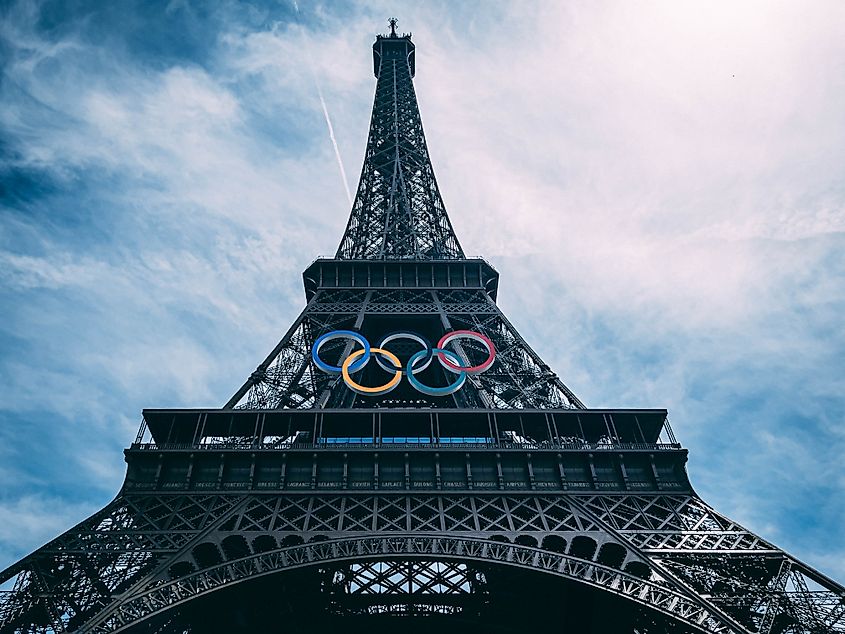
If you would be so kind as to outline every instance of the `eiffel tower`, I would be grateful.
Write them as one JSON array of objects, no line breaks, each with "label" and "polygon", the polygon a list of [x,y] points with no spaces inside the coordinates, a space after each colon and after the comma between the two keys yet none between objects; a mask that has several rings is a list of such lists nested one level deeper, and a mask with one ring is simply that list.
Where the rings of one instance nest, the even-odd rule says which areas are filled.
[{"label": "eiffel tower", "polygon": [[538,356],[496,306],[498,274],[484,259],[466,257],[449,221],[430,163],[414,90],[415,46],[391,19],[390,32],[373,43],[376,91],[364,164],[349,222],[334,259],[317,259],[303,274],[307,306],[278,344],[222,409],[146,409],[136,441],[126,450],[127,476],[118,496],[102,510],[2,572],[0,631],[177,634],[268,632],[463,632],[602,632],[812,633],[845,632],[845,589],[716,511],[695,494],[685,471],[687,451],[675,440],[664,409],[587,409]]}]

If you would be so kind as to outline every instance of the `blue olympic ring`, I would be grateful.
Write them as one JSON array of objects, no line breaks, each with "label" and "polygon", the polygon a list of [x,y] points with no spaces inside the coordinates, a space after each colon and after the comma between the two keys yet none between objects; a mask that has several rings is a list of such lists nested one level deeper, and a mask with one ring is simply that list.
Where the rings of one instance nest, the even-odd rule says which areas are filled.
[{"label": "blue olympic ring", "polygon": [[312,348],[312,359],[316,366],[325,372],[332,374],[340,374],[343,369],[339,366],[333,366],[326,363],[320,358],[319,353],[323,345],[330,341],[341,338],[349,338],[359,343],[363,347],[364,352],[361,358],[350,366],[349,370],[354,372],[363,368],[368,362],[371,356],[369,341],[362,335],[354,331],[346,330],[335,330],[320,336],[315,342]]},{"label": "blue olympic ring", "polygon": [[[444,396],[449,395],[459,390],[465,382],[468,375],[465,371],[461,370],[456,380],[448,386],[438,388],[425,385],[418,381],[414,375],[416,361],[425,355],[426,351],[422,350],[414,354],[408,361],[409,370],[407,376],[409,383],[420,392],[432,396]],[[436,348],[432,350],[433,354],[443,354],[451,358],[457,365],[463,361],[458,354],[450,350]]]}]

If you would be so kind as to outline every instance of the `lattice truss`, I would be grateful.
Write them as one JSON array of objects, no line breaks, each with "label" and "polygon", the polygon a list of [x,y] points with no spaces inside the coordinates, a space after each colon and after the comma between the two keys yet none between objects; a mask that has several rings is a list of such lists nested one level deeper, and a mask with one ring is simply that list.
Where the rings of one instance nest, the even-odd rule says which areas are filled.
[{"label": "lattice truss", "polygon": [[379,560],[351,564],[338,569],[330,569],[323,571],[325,590],[332,598],[332,609],[339,613],[348,613],[410,615],[423,613],[452,614],[463,611],[468,595],[486,595],[486,580],[484,575],[462,562],[442,561],[426,561]]},{"label": "lattice truss", "polygon": [[685,495],[671,496],[597,496],[579,499],[600,521],[605,522],[658,565],[702,596],[710,596],[711,602],[752,632],[845,632],[845,590],[841,587],[715,511],[697,497]]},{"label": "lattice truss", "polygon": [[[487,294],[479,290],[430,291],[426,290],[319,290],[282,340],[228,403],[226,407],[261,409],[305,409],[317,407],[338,407],[373,406],[373,400],[362,401],[334,376],[318,371],[311,359],[311,345],[321,334],[337,329],[360,329],[369,317],[384,315],[397,316],[400,325],[403,317],[436,316],[441,326],[440,335],[449,330],[468,329],[483,333],[493,341],[497,352],[496,362],[490,370],[475,376],[453,397],[437,402],[438,407],[482,407],[506,409],[539,408],[584,408],[582,404],[521,337]],[[467,340],[457,352],[470,359],[483,359],[487,352],[478,344]],[[336,349],[337,363],[353,349],[341,343]],[[323,354],[332,355],[330,347]]]},{"label": "lattice truss", "polygon": [[469,594],[476,582],[467,565],[462,563],[431,561],[374,561],[362,563],[357,563],[333,572],[331,584],[333,590],[352,595],[417,594]]},{"label": "lattice truss", "polygon": [[200,531],[208,528],[238,502],[235,497],[214,496],[188,497],[129,496],[119,498],[102,510],[3,572],[0,583],[13,579],[13,589],[0,594],[0,632],[58,632],[74,629],[112,602],[112,597],[130,589],[144,576],[178,552]]},{"label": "lattice truss", "polygon": [[[490,370],[474,377],[481,393],[481,405],[488,407],[505,409],[542,408],[583,408],[584,406],[574,394],[540,358],[524,340],[498,309],[494,312],[481,310],[475,310],[446,313],[450,330],[470,329],[485,334],[495,343],[497,353],[496,362]],[[470,342],[464,345],[464,352],[470,353],[474,344]],[[476,357],[484,352],[479,345],[475,351]],[[492,300],[486,297],[488,306],[496,307]]]},{"label": "lattice truss", "polygon": [[351,216],[337,253],[337,258],[350,259],[446,259],[463,258],[463,252],[452,228],[437,186],[426,145],[408,61],[400,48],[384,55],[379,72],[364,164]]},{"label": "lattice truss", "polygon": [[[371,561],[459,562],[490,561],[556,574],[618,593],[706,632],[802,633],[845,632],[845,590],[718,513],[693,495],[417,495],[161,494],[137,494],[123,497],[1,574],[0,582],[13,581],[12,589],[0,595],[0,632],[70,631],[82,623],[97,625],[89,631],[110,632],[168,608],[173,602],[248,577],[301,566],[338,564],[337,588],[363,592],[406,582],[388,568],[372,567]],[[473,580],[461,579],[454,565],[422,571],[409,565],[422,592],[460,589]]]}]

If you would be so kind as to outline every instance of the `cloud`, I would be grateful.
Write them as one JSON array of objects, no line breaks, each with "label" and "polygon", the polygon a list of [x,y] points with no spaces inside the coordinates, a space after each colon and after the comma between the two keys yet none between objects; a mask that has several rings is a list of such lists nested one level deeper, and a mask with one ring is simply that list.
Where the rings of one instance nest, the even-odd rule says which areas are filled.
[{"label": "cloud", "polygon": [[5,562],[10,562],[25,555],[33,545],[46,543],[96,510],[96,506],[89,501],[82,503],[69,503],[63,498],[31,495],[26,495],[11,501],[0,501],[0,557]]},{"label": "cloud", "polygon": [[[375,2],[338,6],[303,2],[301,24],[290,5],[221,3],[204,12],[189,3],[172,3],[165,15],[140,3],[56,16],[39,3],[16,3],[0,28],[9,55],[3,71],[2,166],[5,183],[0,238],[0,284],[4,439],[21,447],[44,446],[26,461],[20,448],[3,455],[8,509],[52,504],[57,468],[48,466],[56,450],[73,457],[62,495],[96,485],[99,497],[118,486],[121,451],[143,406],[213,406],[223,403],[281,336],[304,304],[298,274],[316,254],[335,251],[349,210],[309,67],[318,78],[345,166],[361,165],[374,83],[368,48],[385,15],[397,14],[418,45],[416,88],[439,184],[465,252],[487,256],[502,272],[500,305],[524,336],[589,406],[667,406],[681,441],[691,449],[691,478],[708,502],[816,565],[841,577],[843,552],[835,538],[845,516],[842,479],[835,475],[843,447],[845,338],[840,317],[845,307],[845,193],[840,174],[845,152],[842,5],[690,3],[471,4]],[[16,542],[5,551],[11,557],[27,544]]]}]

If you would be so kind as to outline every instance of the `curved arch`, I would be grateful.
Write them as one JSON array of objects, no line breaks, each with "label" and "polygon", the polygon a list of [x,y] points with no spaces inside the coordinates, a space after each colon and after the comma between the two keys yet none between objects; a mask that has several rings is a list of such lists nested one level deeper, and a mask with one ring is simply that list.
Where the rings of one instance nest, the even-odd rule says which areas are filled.
[{"label": "curved arch", "polygon": [[649,579],[651,576],[651,570],[645,563],[635,560],[627,563],[624,567],[625,572],[642,579]]},{"label": "curved arch", "polygon": [[222,563],[224,559],[220,550],[216,543],[209,542],[205,542],[198,545],[192,549],[192,555],[199,569],[206,569]]},{"label": "curved arch", "polygon": [[572,539],[569,554],[580,559],[592,560],[596,552],[598,544],[593,538],[583,535],[577,535]]},{"label": "curved arch", "polygon": [[170,579],[173,580],[183,577],[195,571],[195,567],[192,563],[185,561],[181,561],[170,566],[169,571]]},{"label": "curved arch", "polygon": [[221,545],[224,556],[227,560],[234,560],[243,558],[249,556],[251,553],[247,540],[241,535],[231,535],[222,540]]},{"label": "curved arch", "polygon": [[518,535],[514,541],[515,544],[537,548],[538,546],[538,542],[536,538],[530,535]]},{"label": "curved arch", "polygon": [[201,596],[243,581],[280,572],[330,563],[391,558],[412,559],[417,558],[488,562],[527,569],[564,578],[612,593],[669,616],[699,632],[710,634],[728,634],[734,631],[729,622],[706,606],[672,588],[653,581],[636,577],[620,570],[560,553],[555,553],[516,544],[493,542],[485,539],[435,535],[391,535],[347,538],[315,543],[308,543],[250,555],[239,560],[218,564],[172,581],[162,583],[124,600],[102,614],[92,622],[89,631],[93,634],[109,634],[123,631],[143,620]]},{"label": "curved arch", "polygon": [[560,553],[565,553],[567,544],[566,539],[558,535],[552,534],[543,538],[542,547],[545,550]]},{"label": "curved arch", "polygon": [[627,552],[623,546],[614,542],[608,542],[603,544],[599,550],[596,560],[600,563],[615,568],[620,568],[626,556]]},{"label": "curved arch", "polygon": [[281,541],[281,545],[283,548],[288,547],[300,545],[304,543],[305,541],[300,535],[292,534],[284,537]]},{"label": "curved arch", "polygon": [[278,549],[278,544],[272,535],[264,534],[255,538],[252,543],[253,551],[257,553],[269,552]]}]

